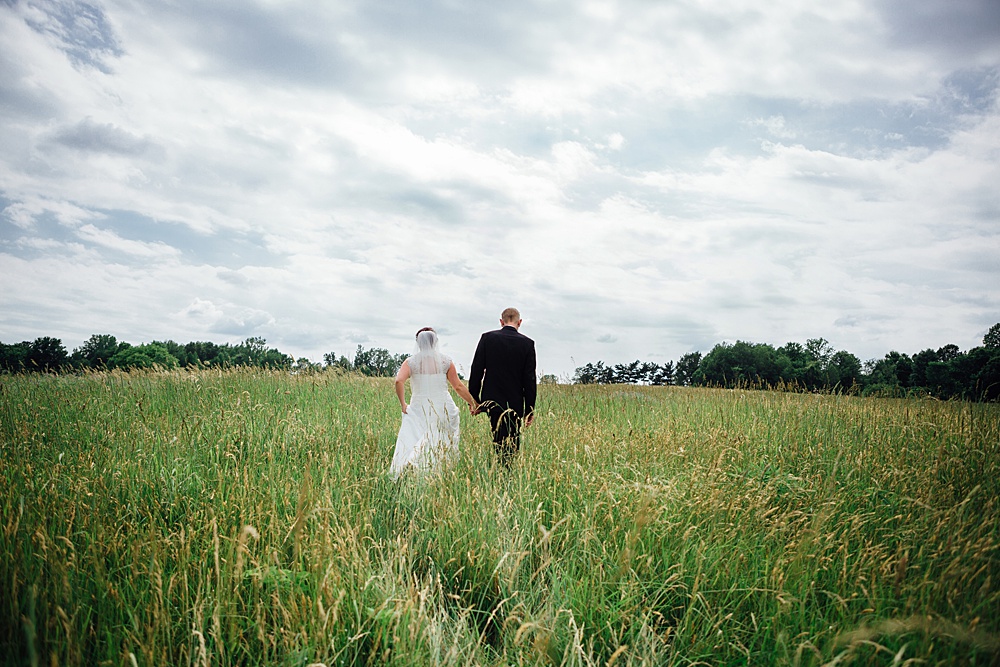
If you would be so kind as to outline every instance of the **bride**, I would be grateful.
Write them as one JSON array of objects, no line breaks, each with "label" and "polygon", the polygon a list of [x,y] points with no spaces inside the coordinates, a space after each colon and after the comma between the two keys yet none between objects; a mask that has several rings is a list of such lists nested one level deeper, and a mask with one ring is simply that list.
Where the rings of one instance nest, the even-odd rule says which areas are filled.
[{"label": "bride", "polygon": [[[433,328],[425,327],[416,333],[418,352],[403,362],[396,376],[395,389],[402,411],[402,421],[390,470],[391,477],[397,478],[410,465],[420,471],[429,471],[440,467],[445,460],[457,454],[459,438],[459,411],[447,388],[449,383],[474,413],[477,403],[464,384],[459,380],[455,366],[451,359],[438,351],[438,337]],[[404,386],[410,379],[411,391],[410,403],[406,404]]]}]

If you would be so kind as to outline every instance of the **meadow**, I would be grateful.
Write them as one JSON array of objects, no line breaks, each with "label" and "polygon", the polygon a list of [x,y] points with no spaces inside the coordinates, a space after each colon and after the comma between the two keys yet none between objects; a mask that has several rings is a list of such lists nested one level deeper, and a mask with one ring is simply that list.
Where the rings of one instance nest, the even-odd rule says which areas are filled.
[{"label": "meadow", "polygon": [[394,483],[386,475],[400,418],[390,379],[244,370],[0,376],[0,665],[839,665],[984,665],[1000,663],[1000,405],[680,387],[541,386],[538,422],[527,431],[521,455],[509,473],[495,466],[486,419],[463,414],[462,453],[457,465],[438,475]]}]

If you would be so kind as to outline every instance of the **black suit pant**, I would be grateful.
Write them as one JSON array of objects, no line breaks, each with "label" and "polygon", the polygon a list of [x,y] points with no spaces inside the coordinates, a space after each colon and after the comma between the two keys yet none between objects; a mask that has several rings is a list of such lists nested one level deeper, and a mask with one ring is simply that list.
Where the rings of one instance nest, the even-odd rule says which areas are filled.
[{"label": "black suit pant", "polygon": [[501,464],[509,468],[520,447],[520,432],[523,418],[513,410],[493,403],[487,410],[490,419],[495,451]]}]

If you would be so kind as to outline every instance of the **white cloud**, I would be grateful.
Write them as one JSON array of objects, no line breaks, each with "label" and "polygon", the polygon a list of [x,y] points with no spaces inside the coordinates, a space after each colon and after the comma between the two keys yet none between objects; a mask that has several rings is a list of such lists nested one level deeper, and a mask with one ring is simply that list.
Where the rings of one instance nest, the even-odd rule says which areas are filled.
[{"label": "white cloud", "polygon": [[176,314],[181,317],[188,317],[196,319],[208,324],[214,323],[224,315],[223,311],[215,305],[212,301],[196,298],[190,303]]},{"label": "white cloud", "polygon": [[665,359],[730,338],[777,343],[821,335],[861,356],[944,341],[968,346],[1000,308],[998,268],[988,261],[1000,237],[997,85],[1000,57],[982,27],[994,14],[974,3],[943,22],[954,35],[921,41],[929,26],[890,4],[845,0],[823,4],[719,2],[500,3],[474,11],[462,4],[431,2],[386,13],[378,4],[254,3],[96,4],[84,22],[57,13],[70,4],[18,4],[0,9],[0,108],[1,308],[13,314],[0,338],[58,335],[78,341],[106,330],[127,341],[233,339],[259,334],[295,357],[352,351],[358,342],[409,351],[415,327],[439,326],[450,353],[462,363],[505,305],[519,305],[545,371],[565,374],[588,360],[628,361],[655,353]]},{"label": "white cloud", "polygon": [[767,118],[758,118],[748,123],[752,126],[762,126],[771,136],[782,139],[795,139],[796,133],[792,130],[787,128],[784,117],[780,115],[776,116],[771,116]]},{"label": "white cloud", "polygon": [[157,259],[176,258],[180,253],[175,249],[163,243],[148,243],[125,239],[113,232],[100,229],[91,224],[86,224],[77,229],[76,234],[82,240],[102,246],[108,249],[128,254],[138,258],[151,259]]}]

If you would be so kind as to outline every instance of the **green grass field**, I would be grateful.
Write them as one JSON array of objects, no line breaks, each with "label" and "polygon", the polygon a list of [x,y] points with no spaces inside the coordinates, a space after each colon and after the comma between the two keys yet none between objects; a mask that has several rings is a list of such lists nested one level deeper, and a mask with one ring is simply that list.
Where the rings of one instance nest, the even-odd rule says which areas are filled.
[{"label": "green grass field", "polygon": [[988,665],[1000,661],[1000,405],[665,387],[542,386],[537,424],[527,432],[519,461],[508,475],[495,467],[486,418],[463,415],[461,461],[444,475],[396,484],[385,477],[400,419],[390,380],[241,370],[72,376],[5,376],[0,384],[0,664],[13,665],[612,665],[773,664]]}]

